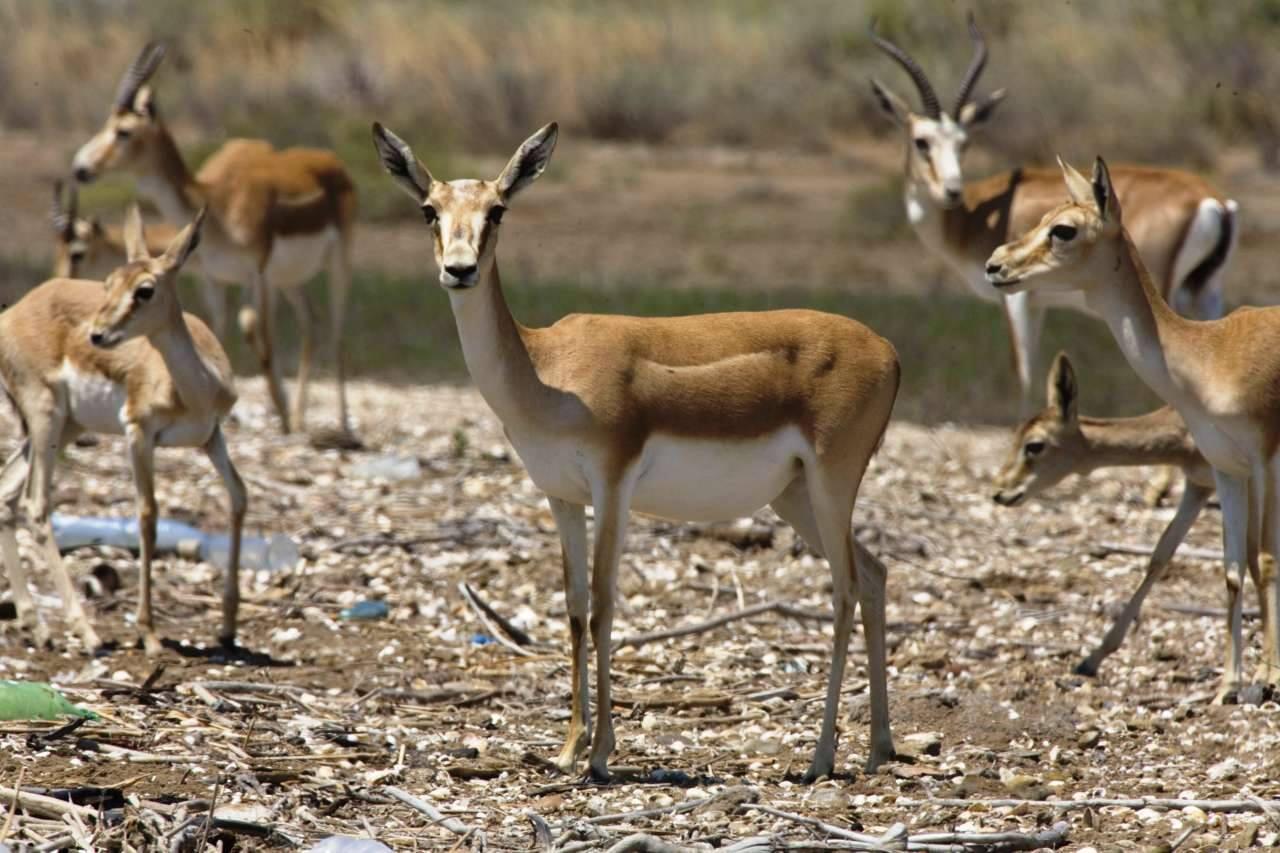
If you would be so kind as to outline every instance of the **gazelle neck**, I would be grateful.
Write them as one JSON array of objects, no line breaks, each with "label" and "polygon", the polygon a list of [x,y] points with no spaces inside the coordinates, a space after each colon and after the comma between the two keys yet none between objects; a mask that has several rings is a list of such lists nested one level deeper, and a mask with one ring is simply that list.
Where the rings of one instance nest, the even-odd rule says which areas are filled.
[{"label": "gazelle neck", "polygon": [[139,175],[138,182],[138,192],[155,204],[165,219],[172,223],[184,223],[191,220],[203,201],[204,195],[203,190],[187,167],[178,148],[167,128],[162,124],[157,127],[155,147]]},{"label": "gazelle neck", "polygon": [[1170,408],[1163,408],[1141,416],[1112,419],[1081,417],[1079,423],[1087,451],[1085,469],[1092,470],[1097,468],[1160,465],[1182,466],[1194,460],[1197,455],[1184,424]]},{"label": "gazelle neck", "polygon": [[1148,386],[1167,402],[1180,409],[1187,396],[1171,369],[1166,350],[1190,322],[1176,314],[1161,297],[1138,257],[1136,249],[1127,232],[1122,229],[1118,237],[1096,246],[1093,251],[1099,255],[1097,263],[1106,263],[1107,280],[1092,282],[1086,291],[1086,303],[1094,313],[1105,319],[1126,359]]},{"label": "gazelle neck", "polygon": [[148,340],[157,351],[162,359],[179,397],[189,411],[220,412],[226,399],[229,395],[223,379],[202,357],[192,337],[180,307],[176,303],[173,312],[176,316],[160,330],[148,336]]},{"label": "gazelle neck", "polygon": [[512,316],[503,292],[496,258],[479,283],[469,290],[450,290],[449,296],[466,365],[474,383],[486,402],[504,424],[527,423],[538,419],[538,414],[553,411],[558,393],[544,384],[535,370],[525,338],[528,333]]}]

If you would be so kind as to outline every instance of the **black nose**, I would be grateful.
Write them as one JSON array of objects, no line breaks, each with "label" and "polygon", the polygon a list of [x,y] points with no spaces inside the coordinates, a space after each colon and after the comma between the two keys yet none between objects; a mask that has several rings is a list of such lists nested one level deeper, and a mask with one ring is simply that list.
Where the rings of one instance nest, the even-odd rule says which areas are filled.
[{"label": "black nose", "polygon": [[95,332],[90,333],[90,340],[93,345],[100,346],[105,342],[105,336],[100,332]]},{"label": "black nose", "polygon": [[87,183],[91,181],[93,177],[92,171],[84,167],[77,167],[74,171],[74,176],[77,181],[83,183]]},{"label": "black nose", "polygon": [[949,202],[954,202],[959,201],[962,195],[962,191],[960,189],[948,188],[946,191],[946,197]]},{"label": "black nose", "polygon": [[988,263],[985,269],[987,275],[994,275],[999,273],[1003,268],[1003,264]]},{"label": "black nose", "polygon": [[474,275],[477,269],[477,265],[472,264],[470,265],[448,265],[445,267],[446,271],[457,280],[465,280]]}]

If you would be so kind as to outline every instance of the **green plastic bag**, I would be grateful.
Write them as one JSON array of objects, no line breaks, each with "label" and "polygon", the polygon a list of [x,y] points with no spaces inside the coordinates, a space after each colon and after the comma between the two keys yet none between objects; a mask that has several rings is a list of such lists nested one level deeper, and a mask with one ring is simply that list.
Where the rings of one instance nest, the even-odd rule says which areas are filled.
[{"label": "green plastic bag", "polygon": [[47,683],[0,680],[0,721],[25,720],[57,720],[66,717],[81,717],[93,720],[99,719],[99,715],[92,711],[73,704],[60,692]]}]

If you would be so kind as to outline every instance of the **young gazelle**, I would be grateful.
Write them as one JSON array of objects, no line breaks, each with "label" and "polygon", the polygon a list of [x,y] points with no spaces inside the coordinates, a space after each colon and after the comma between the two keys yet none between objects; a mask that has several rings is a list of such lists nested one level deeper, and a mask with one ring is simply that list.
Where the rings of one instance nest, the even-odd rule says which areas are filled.
[{"label": "young gazelle", "polygon": [[[660,318],[574,314],[547,328],[526,328],[513,319],[503,294],[495,255],[502,217],[514,197],[544,172],[557,140],[556,124],[547,125],[523,143],[496,180],[436,181],[403,141],[376,123],[373,137],[384,168],[420,207],[431,234],[441,282],[448,292],[468,370],[482,395],[500,420],[535,484],[546,493],[562,544],[572,650],[572,713],[567,738],[556,764],[570,772],[590,743],[589,774],[603,780],[614,744],[610,695],[610,643],[617,570],[629,511],[690,520],[725,519],[771,505],[831,565],[835,614],[834,647],[822,727],[808,779],[829,775],[834,769],[837,710],[855,604],[860,603],[868,653],[871,729],[869,769],[893,757],[886,688],[885,567],[852,538],[851,515],[862,476],[887,427],[899,382],[898,355],[888,342],[851,319],[808,310]],[[596,655],[596,724],[591,735],[586,638],[588,617]],[[594,554],[589,574],[584,506],[595,508]]]},{"label": "young gazelle", "polygon": [[[1088,305],[1107,321],[1125,357],[1145,382],[1183,417],[1199,449],[1211,466],[1222,509],[1229,629],[1223,680],[1218,702],[1242,685],[1242,588],[1245,569],[1256,574],[1265,622],[1264,657],[1257,679],[1280,685],[1280,631],[1270,614],[1280,614],[1280,578],[1276,572],[1280,466],[1280,308],[1241,309],[1218,321],[1190,321],[1175,313],[1161,297],[1122,221],[1122,206],[1104,161],[1097,159],[1091,181],[1061,162],[1070,200],[1051,211],[1029,233],[995,250],[985,267],[989,280],[1003,292],[1081,290]],[[1257,561],[1255,545],[1265,554]]]},{"label": "young gazelle", "polygon": [[[198,260],[205,281],[252,286],[256,309],[241,310],[240,324],[258,357],[284,430],[303,429],[313,345],[313,314],[304,286],[328,259],[332,342],[339,393],[339,430],[349,433],[342,335],[350,273],[349,254],[356,210],[355,186],[341,162],[329,151],[295,148],[278,151],[262,140],[230,139],[192,176],[159,113],[148,81],[164,58],[163,44],[148,44],[125,73],[103,128],[77,151],[72,166],[77,181],[87,182],[112,169],[129,170],[138,176],[138,192],[152,201],[171,224],[188,222],[198,208],[208,207],[209,219]],[[273,358],[271,293],[278,288],[295,309],[302,339],[295,404],[291,416]],[[221,330],[220,304],[212,304],[215,329]]]},{"label": "young gazelle", "polygon": [[[55,249],[52,275],[56,278],[76,278],[103,280],[114,270],[127,262],[126,251],[122,226],[103,225],[97,217],[80,217],[78,209],[78,193],[75,186],[64,187],[60,180],[54,183],[54,197],[51,220],[55,234]],[[163,223],[147,224],[145,234],[148,250],[152,254],[162,253],[178,232],[174,227]]]},{"label": "young gazelle", "polygon": [[1076,375],[1065,352],[1056,355],[1047,382],[1048,407],[1022,424],[1016,431],[1006,463],[996,476],[994,501],[1004,506],[1015,507],[1073,474],[1085,474],[1101,468],[1127,466],[1172,465],[1184,473],[1185,487],[1176,513],[1156,543],[1143,580],[1102,641],[1075,669],[1076,674],[1095,676],[1102,661],[1120,647],[1131,624],[1136,620],[1147,595],[1164,574],[1173,556],[1214,492],[1212,468],[1198,451],[1184,422],[1175,410],[1166,406],[1142,416],[1110,419],[1085,417],[1078,414],[1078,389]]},{"label": "young gazelle", "polygon": [[127,214],[124,229],[127,263],[112,273],[105,283],[54,278],[34,289],[0,315],[0,379],[21,420],[27,438],[0,471],[0,549],[10,577],[20,619],[34,627],[37,640],[44,643],[49,635],[31,600],[15,537],[18,509],[24,512],[54,577],[69,620],[91,650],[100,645],[55,545],[49,518],[53,473],[58,451],[84,432],[125,435],[138,496],[141,567],[137,623],[148,655],[160,651],[151,609],[151,562],[155,544],[157,512],[153,480],[153,457],[156,446],[202,447],[230,495],[231,535],[223,599],[221,642],[235,645],[240,539],[247,502],[246,491],[229,457],[219,423],[235,402],[230,364],[221,346],[202,320],[182,312],[176,290],[177,273],[198,243],[204,214],[201,210],[159,257],[150,257],[144,241],[141,214],[135,205]]},{"label": "young gazelle", "polygon": [[[985,260],[997,246],[1026,232],[1062,199],[1057,170],[1023,167],[966,184],[960,166],[970,131],[988,121],[1007,93],[1003,88],[976,100],[970,99],[989,56],[984,39],[970,14],[968,25],[975,51],[950,114],[944,110],[922,67],[901,48],[871,32],[872,41],[910,74],[923,104],[919,113],[875,78],[870,82],[880,107],[902,128],[905,147],[905,201],[907,217],[922,242],[963,279],[980,298],[1000,302],[1005,313],[1024,415],[1033,411],[1033,384],[1038,381],[1040,339],[1047,307],[1062,306],[1089,311],[1079,294],[1036,291],[1003,294],[994,291],[984,278]],[[1129,229],[1161,295],[1185,315],[1206,319],[1222,316],[1221,280],[1237,237],[1236,205],[1199,176],[1180,170],[1121,165],[1114,172],[1116,190],[1126,207]]]}]

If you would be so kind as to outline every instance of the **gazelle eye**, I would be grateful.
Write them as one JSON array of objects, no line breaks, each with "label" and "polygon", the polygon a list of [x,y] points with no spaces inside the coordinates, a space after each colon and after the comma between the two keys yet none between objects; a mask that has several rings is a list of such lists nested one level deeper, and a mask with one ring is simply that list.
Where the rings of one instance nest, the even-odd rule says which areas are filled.
[{"label": "gazelle eye", "polygon": [[928,140],[924,138],[917,138],[913,141],[917,150],[924,154],[928,154],[929,146]]},{"label": "gazelle eye", "polygon": [[154,296],[154,286],[147,284],[149,285],[142,285],[135,290],[134,296],[137,301],[142,302],[147,302]]},{"label": "gazelle eye", "polygon": [[1029,459],[1037,456],[1044,452],[1046,445],[1044,441],[1030,441],[1025,444],[1023,449],[1025,457]]},{"label": "gazelle eye", "polygon": [[506,211],[506,208],[500,205],[496,205],[490,209],[487,215],[487,219],[491,224],[496,225],[501,223],[503,216]]},{"label": "gazelle eye", "polygon": [[434,225],[438,219],[438,214],[435,208],[430,205],[423,205],[421,211],[424,219],[428,225]]},{"label": "gazelle eye", "polygon": [[117,128],[115,132],[116,138],[122,140],[128,139],[131,135],[131,131],[126,128]]},{"label": "gazelle eye", "polygon": [[1050,233],[1052,238],[1064,242],[1072,241],[1078,233],[1078,229],[1074,226],[1063,224],[1059,224],[1052,228]]}]

